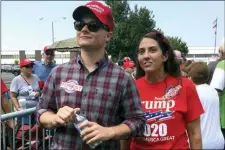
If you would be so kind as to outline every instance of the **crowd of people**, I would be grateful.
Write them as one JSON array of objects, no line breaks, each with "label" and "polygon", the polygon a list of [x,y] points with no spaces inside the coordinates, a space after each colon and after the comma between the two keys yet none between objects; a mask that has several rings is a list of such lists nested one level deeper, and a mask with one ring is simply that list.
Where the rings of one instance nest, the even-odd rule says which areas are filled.
[{"label": "crowd of people", "polygon": [[[112,37],[115,26],[111,10],[108,6],[96,1],[90,1],[86,5],[77,7],[72,14],[74,21],[74,27],[77,32],[77,42],[81,48],[80,54],[67,63],[56,66],[53,62],[55,54],[49,47],[45,47],[42,55],[44,61],[36,62],[26,59],[20,61],[21,74],[13,79],[10,89],[10,96],[16,111],[23,109],[24,98],[26,102],[26,108],[36,107],[36,117],[32,120],[44,128],[51,129],[55,129],[54,137],[51,145],[51,149],[90,149],[89,145],[100,141],[102,142],[95,149],[110,150],[118,149],[127,150],[168,149],[224,149],[225,125],[225,57],[224,39],[219,49],[219,53],[220,59],[207,65],[205,62],[196,62],[183,58],[179,50],[173,50],[167,38],[160,32],[156,30],[150,31],[139,40],[137,52],[136,61],[132,61],[129,57],[125,57],[116,64],[111,61],[106,52],[105,45]],[[80,124],[81,134],[74,126],[74,121],[76,121],[76,114],[82,115],[88,120]],[[6,113],[10,112],[8,107],[5,103],[4,92],[8,91],[2,80],[2,105],[3,109]],[[12,128],[12,120],[8,120],[7,124]]]},{"label": "crowd of people", "polygon": [[[202,149],[224,149],[224,139],[225,135],[224,130],[225,122],[224,113],[225,115],[224,108],[225,104],[224,103],[225,99],[224,95],[225,81],[225,61],[224,39],[219,48],[219,59],[214,62],[206,63],[208,62],[194,62],[194,60],[187,60],[183,58],[180,51],[176,50],[171,50],[175,56],[176,64],[178,64],[179,68],[174,70],[180,70],[180,74],[174,74],[171,76],[185,78],[191,81],[193,83],[188,83],[188,85],[194,84],[196,90],[185,90],[190,92],[187,100],[190,104],[193,99],[197,98],[199,99],[194,101],[191,105],[186,105],[191,107],[190,111],[195,111],[195,106],[197,110],[201,112],[203,107],[203,111],[199,117],[199,123],[198,130],[198,137],[201,137],[201,144]],[[147,116],[152,114],[155,109],[153,103],[149,105],[151,99],[158,99],[157,93],[164,91],[168,91],[159,87],[160,83],[164,82],[166,88],[167,86],[166,82],[169,75],[167,72],[166,78],[160,81],[155,83],[148,82],[148,77],[145,71],[140,69],[144,68],[144,64],[141,68],[139,54],[138,56],[137,61],[137,66],[133,65],[136,67],[131,66],[133,70],[137,70],[137,72],[132,72],[126,71],[129,73],[137,73],[135,79],[137,88],[139,92],[142,102],[142,108],[146,111],[147,106],[154,107],[149,112],[145,112]],[[150,147],[154,149],[169,149],[169,147],[165,147],[166,143],[167,142],[163,142],[164,146],[162,147],[162,143],[158,142],[159,146],[158,148],[155,141],[160,141],[160,138],[148,138],[144,136],[139,145],[138,140],[134,139],[130,141],[126,141],[126,149],[130,148],[131,149],[147,149]],[[158,42],[159,47],[166,47],[164,46],[160,46],[161,42],[166,41],[163,36],[163,35],[159,38],[154,38],[148,34],[144,37],[156,39],[156,41],[159,39],[164,39]],[[147,59],[154,61],[154,56],[149,53],[149,55],[146,54],[144,63],[148,63]],[[193,133],[189,135],[190,128],[186,130],[188,134],[189,144],[191,143]],[[156,76],[151,71],[149,76],[160,78],[161,73],[160,75],[159,71]],[[148,124],[149,122],[149,127],[153,126],[152,122],[156,121],[149,118],[150,122],[146,117]],[[143,143],[143,139],[147,141],[152,141],[145,146]],[[176,68],[176,65],[170,64],[170,69]],[[200,99],[201,106],[198,107],[199,103],[198,103]],[[169,127],[170,123],[166,123],[167,127]],[[150,45],[150,41],[145,42]],[[152,131],[152,129],[149,129],[148,132]],[[157,34],[161,34],[156,30]],[[163,68],[168,71],[165,66]],[[165,141],[165,137],[161,140]],[[173,127],[176,124],[172,123]],[[151,47],[149,45],[146,49]],[[151,91],[153,95],[150,94],[150,90]],[[183,110],[177,109],[181,112]],[[199,141],[196,138],[195,141]],[[178,148],[184,148],[183,146]],[[146,100],[148,103],[145,102],[145,98]],[[174,130],[173,134],[176,132]],[[197,137],[196,135],[193,137]],[[154,144],[150,143],[153,142]]]},{"label": "crowd of people", "polygon": [[[30,108],[36,107],[39,101],[42,92],[41,91],[47,79],[49,74],[54,67],[57,65],[53,63],[55,53],[53,50],[49,49],[49,46],[46,46],[43,51],[42,55],[43,61],[32,61],[28,59],[24,59],[20,60],[19,65],[21,71],[20,75],[17,76],[13,78],[12,82],[11,83],[10,88],[9,90],[2,79],[1,80],[1,99],[2,113],[10,113],[11,109],[8,102],[7,93],[8,91],[10,94],[10,99],[13,105],[13,107],[12,111],[19,111]],[[38,137],[40,137],[42,133],[41,130],[40,126],[36,126],[36,117],[33,113],[31,116],[31,126],[34,138],[34,140],[36,140],[36,136],[35,135],[37,129],[39,133]],[[17,134],[21,136],[19,133],[22,123],[22,119],[23,118],[19,117],[15,119],[15,124],[17,127],[14,126],[14,129],[18,128],[15,135],[18,139],[21,138],[17,136]],[[25,115],[23,120],[23,124],[24,124],[23,128],[25,128],[30,125],[29,122],[29,115]],[[6,126],[10,129],[13,129],[13,122],[12,118],[6,122]],[[8,146],[12,147],[12,139],[9,137],[6,142]],[[52,131],[50,135],[53,135]],[[19,145],[20,147],[20,144],[15,145]],[[6,135],[9,136],[11,135]],[[35,148],[35,143],[34,146]]]}]

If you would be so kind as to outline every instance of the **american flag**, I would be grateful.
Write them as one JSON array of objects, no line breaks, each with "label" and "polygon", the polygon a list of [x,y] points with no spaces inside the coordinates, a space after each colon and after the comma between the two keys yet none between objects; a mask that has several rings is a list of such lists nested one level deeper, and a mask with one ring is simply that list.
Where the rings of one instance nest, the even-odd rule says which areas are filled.
[{"label": "american flag", "polygon": [[216,35],[217,29],[217,17],[216,19],[213,23],[213,29]]},{"label": "american flag", "polygon": [[155,111],[157,112],[145,112],[145,116],[148,122],[149,121],[155,121],[156,122],[170,119],[174,118],[170,115],[174,112],[172,111],[165,112],[159,111]]}]

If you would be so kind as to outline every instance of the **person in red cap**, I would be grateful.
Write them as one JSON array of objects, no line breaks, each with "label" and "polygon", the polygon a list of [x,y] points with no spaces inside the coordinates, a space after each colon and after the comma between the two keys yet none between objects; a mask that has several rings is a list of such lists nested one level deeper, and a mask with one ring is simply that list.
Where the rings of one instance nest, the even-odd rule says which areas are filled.
[{"label": "person in red cap", "polygon": [[[39,78],[40,79],[39,84],[39,85],[41,92],[44,85],[45,81],[46,82],[49,75],[52,70],[56,65],[53,61],[54,61],[55,55],[55,53],[53,49],[50,49],[50,46],[45,46],[43,50],[42,56],[43,60],[44,61],[35,61],[34,64],[36,65],[34,65],[32,70],[34,74],[36,74]],[[53,135],[53,131],[51,131],[51,135]]]},{"label": "person in red cap", "polygon": [[[1,104],[0,113],[3,114],[10,113],[11,111],[6,94],[8,92],[8,88],[2,79],[1,80]],[[12,131],[13,127],[13,119],[8,119],[6,122],[2,121],[1,121],[0,125],[1,123],[1,128],[0,132],[1,136],[3,132],[4,131],[2,127],[3,127],[2,124],[6,124],[7,127],[11,128]],[[10,145],[12,142],[11,137],[8,136],[10,135],[5,135],[5,139],[6,139],[5,143],[7,147],[10,147]],[[1,145],[2,145],[0,148],[0,149],[4,149],[3,146],[3,141],[1,141]],[[5,128],[5,132],[7,133],[8,129],[9,128]]]},{"label": "person in red cap", "polygon": [[[12,82],[10,86],[10,96],[15,110],[18,111],[23,110],[29,108],[36,107],[37,104],[39,100],[40,92],[39,82],[40,80],[38,76],[32,73],[32,69],[34,65],[34,62],[28,59],[21,59],[19,64],[21,71],[20,75],[19,75],[14,78],[13,78]],[[24,117],[24,124],[29,124],[29,117],[28,115]],[[33,124],[37,123],[36,122],[34,115],[32,115],[31,122]],[[18,121],[19,123],[21,120],[21,118],[19,118]]]},{"label": "person in red cap", "polygon": [[34,64],[33,61],[32,61],[28,59],[21,59],[19,65],[21,70],[21,74],[13,79],[11,84],[10,87],[10,96],[16,111],[23,110],[21,109],[26,109],[26,106],[22,107],[21,101],[25,101],[27,108],[30,107],[34,107],[36,106],[38,101],[38,97],[40,96],[40,90],[38,82],[40,81],[39,77],[37,75],[33,74],[32,73],[32,69]]},{"label": "person in red cap", "polygon": [[[105,150],[111,150],[120,149],[120,139],[127,138],[141,134],[144,129],[145,120],[137,90],[133,80],[124,70],[110,60],[105,52],[105,44],[111,39],[113,30],[115,26],[110,8],[97,1],[92,1],[75,9],[73,13],[75,31],[77,31],[77,42],[81,49],[81,53],[69,62],[55,67],[50,74],[48,79],[44,86],[42,95],[36,111],[37,119],[42,126],[46,128],[57,128],[53,140],[51,149],[62,149],[87,150],[91,149],[90,144],[101,143],[94,149]],[[80,124],[81,135],[73,124],[76,120],[75,113],[79,113],[89,120]]]},{"label": "person in red cap", "polygon": [[127,61],[123,63],[123,67],[125,71],[129,73],[132,77],[134,80],[135,78],[135,73],[136,75],[135,71],[136,73],[135,63],[134,62],[130,60],[131,61]]},{"label": "person in red cap", "polygon": [[54,50],[50,49],[49,46],[45,46],[43,51],[42,56],[44,60],[45,61],[35,61],[34,63],[33,70],[32,68],[33,73],[37,75],[40,79],[41,81],[45,82],[47,80],[48,76],[49,75],[51,71],[56,65],[53,61],[55,56],[55,54]]},{"label": "person in red cap", "polygon": [[[8,89],[6,85],[2,79],[1,80],[1,108],[2,106],[1,110],[1,114],[3,110],[4,113],[9,113],[11,112],[8,102],[8,100],[5,94],[6,94],[7,91],[8,93]],[[10,126],[8,127],[13,128],[13,120],[11,119],[7,121],[7,126]]]}]

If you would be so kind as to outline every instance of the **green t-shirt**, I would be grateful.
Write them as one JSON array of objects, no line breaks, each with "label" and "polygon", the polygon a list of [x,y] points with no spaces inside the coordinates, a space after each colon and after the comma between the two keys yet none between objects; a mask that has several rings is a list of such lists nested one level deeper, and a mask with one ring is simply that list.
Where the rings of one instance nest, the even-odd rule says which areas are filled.
[{"label": "green t-shirt", "polygon": [[212,81],[211,81],[210,85],[216,89],[221,90],[222,92],[222,93],[220,97],[220,115],[221,127],[224,128],[225,128],[225,60],[221,60],[223,61],[220,61],[217,65],[213,75]]}]

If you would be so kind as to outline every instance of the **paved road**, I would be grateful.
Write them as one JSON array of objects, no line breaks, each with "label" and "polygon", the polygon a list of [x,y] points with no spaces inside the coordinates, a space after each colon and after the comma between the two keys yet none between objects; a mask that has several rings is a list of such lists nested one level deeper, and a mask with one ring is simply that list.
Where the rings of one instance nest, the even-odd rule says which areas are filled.
[{"label": "paved road", "polygon": [[15,76],[11,73],[1,72],[1,77],[4,81],[8,87],[9,89],[10,85],[10,84],[12,80]]}]

